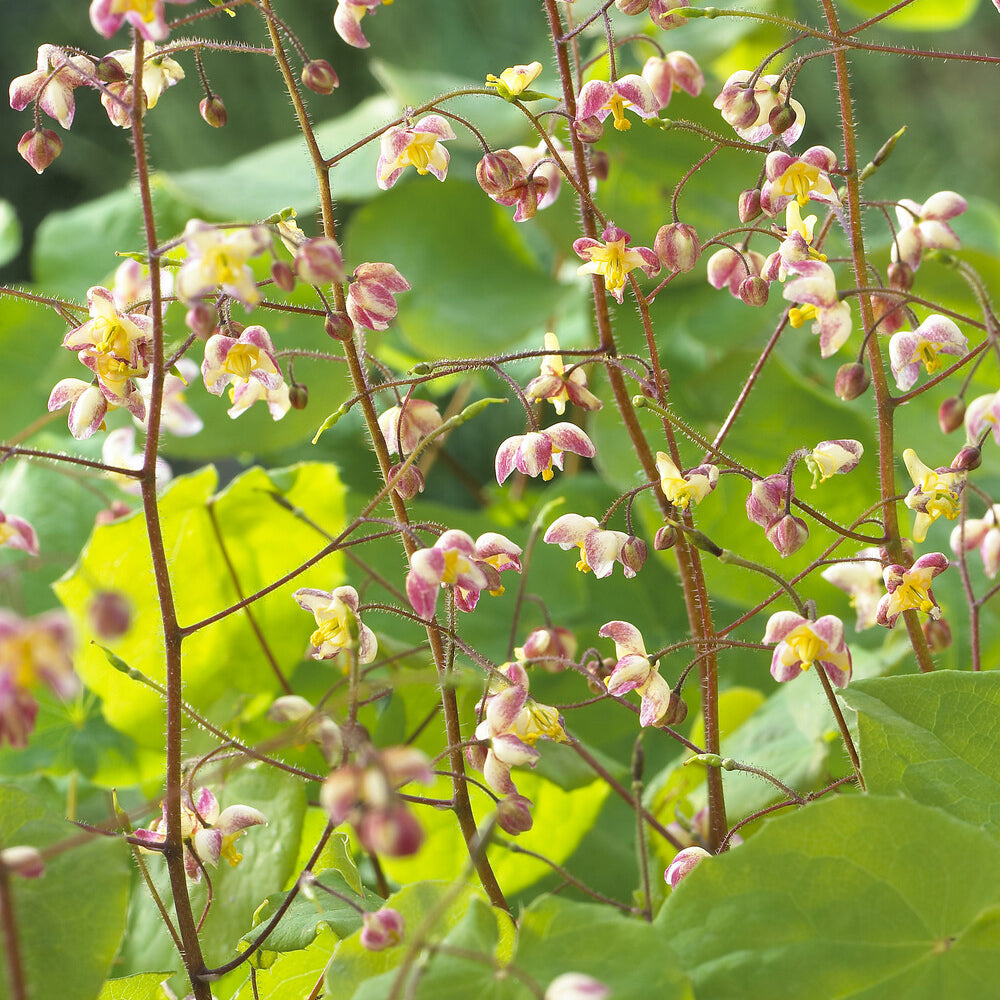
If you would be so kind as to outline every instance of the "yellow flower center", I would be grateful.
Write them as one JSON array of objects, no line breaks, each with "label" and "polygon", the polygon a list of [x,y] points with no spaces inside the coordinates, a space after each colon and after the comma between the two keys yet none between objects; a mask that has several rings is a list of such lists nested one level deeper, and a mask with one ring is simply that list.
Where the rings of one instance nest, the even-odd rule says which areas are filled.
[{"label": "yellow flower center", "polygon": [[452,549],[445,553],[445,568],[442,578],[442,583],[451,585],[456,583],[459,576],[468,572],[470,565],[468,559],[456,550]]},{"label": "yellow flower center", "polygon": [[316,630],[310,635],[310,643],[318,648],[327,642],[340,647],[344,647],[350,644],[350,637],[347,622],[345,616],[339,615],[319,624]]},{"label": "yellow flower center", "polygon": [[429,134],[423,135],[417,134],[400,154],[395,167],[413,165],[419,174],[425,175],[429,172],[428,168],[434,148],[438,140],[438,136]]},{"label": "yellow flower center", "polygon": [[820,174],[819,167],[804,162],[800,160],[791,164],[777,180],[778,189],[784,194],[795,196],[799,205],[805,205],[809,199],[808,194],[817,184]]},{"label": "yellow flower center", "polygon": [[220,857],[226,859],[232,867],[236,866],[242,861],[243,855],[236,850],[235,845],[235,840],[243,831],[238,831],[231,834],[227,834],[223,836],[220,851]]},{"label": "yellow flower center", "polygon": [[793,652],[797,660],[801,661],[801,669],[806,671],[826,648],[826,643],[815,634],[808,623],[803,623],[786,636],[785,641]]},{"label": "yellow flower center", "polygon": [[603,247],[593,248],[590,252],[590,259],[598,264],[597,272],[603,275],[607,289],[613,291],[623,288],[625,284],[627,274],[631,267],[626,259],[626,253],[624,249],[624,239],[609,242]]},{"label": "yellow flower center", "polygon": [[93,339],[96,349],[107,354],[125,355],[129,348],[129,336],[123,325],[115,321],[101,317],[93,320]]},{"label": "yellow flower center", "polygon": [[614,129],[621,131],[626,131],[631,128],[631,124],[625,116],[624,111],[626,103],[620,94],[615,93],[604,106],[610,110],[614,118]]},{"label": "yellow flower center", "polygon": [[260,349],[254,345],[237,343],[231,347],[222,366],[223,370],[241,379],[244,383],[248,382],[251,372],[260,366]]},{"label": "yellow flower center", "polygon": [[10,538],[14,537],[17,533],[15,529],[5,522],[0,522],[0,546],[6,543]]},{"label": "yellow flower center", "polygon": [[205,254],[206,262],[218,285],[233,284],[239,282],[240,274],[244,260],[237,255],[233,256],[230,248],[218,247]]},{"label": "yellow flower center", "polygon": [[155,18],[157,0],[112,0],[110,12],[114,14],[125,14],[133,11],[139,13],[143,21],[147,23],[152,22]]},{"label": "yellow flower center", "polygon": [[902,610],[916,609],[928,614],[934,607],[934,603],[928,595],[928,588],[924,587],[909,579],[904,579],[903,583],[894,592],[894,596]]},{"label": "yellow flower center", "polygon": [[818,317],[818,307],[812,304],[807,304],[793,307],[789,311],[789,321],[794,328],[801,328],[807,321],[814,320]]},{"label": "yellow flower center", "polygon": [[932,374],[944,366],[944,360],[939,355],[938,349],[939,345],[928,341],[922,340],[919,345],[916,352],[916,359],[924,365],[927,374]]},{"label": "yellow flower center", "polygon": [[592,571],[592,569],[588,562],[584,544],[580,542],[579,546],[580,558],[576,564],[576,569],[584,574]]}]

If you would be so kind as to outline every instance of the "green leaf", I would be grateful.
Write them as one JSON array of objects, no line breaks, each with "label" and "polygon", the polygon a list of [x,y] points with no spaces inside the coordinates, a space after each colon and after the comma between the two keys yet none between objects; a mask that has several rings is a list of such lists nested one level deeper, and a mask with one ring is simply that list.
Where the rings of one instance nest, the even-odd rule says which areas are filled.
[{"label": "green leaf", "polygon": [[[160,500],[160,516],[169,559],[178,617],[182,624],[194,623],[269,584],[317,553],[324,545],[324,538],[271,499],[274,491],[321,523],[330,533],[338,531],[343,519],[343,488],[334,466],[309,463],[278,471],[248,470],[213,498],[217,474],[210,468],[174,480]],[[128,594],[134,614],[129,632],[106,645],[132,667],[159,684],[165,681],[159,608],[143,516],[138,514],[95,529],[74,571],[56,585],[57,594],[70,613],[85,644],[91,632],[85,610],[96,589],[111,589]],[[241,710],[239,700],[267,703],[281,688],[244,611],[194,633],[183,645],[185,698],[203,711],[221,700],[230,718]],[[75,666],[90,688],[103,697],[106,720],[145,747],[161,748],[162,708],[160,694],[110,667],[101,649],[84,644]],[[335,555],[253,604],[252,612],[274,658],[286,673],[301,660],[312,624],[289,595],[302,585],[328,589],[341,581],[340,558]],[[238,593],[226,569],[210,509],[239,583]]]},{"label": "green leaf", "polygon": [[309,995],[330,960],[331,952],[337,941],[330,931],[321,927],[315,941],[303,950],[279,954],[270,967],[256,972],[256,992],[248,982],[237,996],[237,1000],[301,1000]]},{"label": "green leaf", "polygon": [[159,985],[170,976],[169,971],[159,973],[144,973],[119,979],[113,979],[106,981],[97,1000],[160,1000],[164,995]]},{"label": "green leaf", "polygon": [[[975,12],[979,5],[979,0],[921,0],[921,2],[912,4],[881,22],[888,28],[905,29],[919,31],[942,31],[959,27],[967,22]],[[881,13],[888,6],[880,0],[846,0],[847,5],[867,17]]]},{"label": "green leaf", "polygon": [[[11,878],[11,896],[19,937],[21,958],[30,997],[66,1000],[90,1000],[99,993],[119,944],[124,923],[129,872],[129,850],[116,838],[95,837],[88,842],[47,856],[45,876],[37,879]],[[36,782],[28,789],[0,785],[0,843],[5,847],[24,844],[43,848],[78,839],[80,831],[47,807],[46,783]],[[10,1000],[9,981],[6,973],[0,977],[0,1000]]]},{"label": "green leaf", "polygon": [[867,1000],[975,1000],[993,991],[1000,972],[1000,856],[996,842],[986,831],[959,821],[936,809],[898,798],[853,796],[826,798],[791,815],[768,822],[754,838],[720,858],[706,859],[679,886],[660,912],[655,926],[686,963],[698,996],[720,1000],[774,1000],[778,983],[782,997],[849,997]]},{"label": "green leaf", "polygon": [[0,199],[0,266],[4,265],[16,257],[20,250],[22,242],[22,232],[15,208],[7,199]]},{"label": "green leaf", "polygon": [[938,671],[931,674],[878,678],[853,684],[843,692],[843,700],[858,712],[862,767],[870,792],[905,795],[921,803],[937,806],[954,816],[1000,834],[1000,676],[993,673]]}]

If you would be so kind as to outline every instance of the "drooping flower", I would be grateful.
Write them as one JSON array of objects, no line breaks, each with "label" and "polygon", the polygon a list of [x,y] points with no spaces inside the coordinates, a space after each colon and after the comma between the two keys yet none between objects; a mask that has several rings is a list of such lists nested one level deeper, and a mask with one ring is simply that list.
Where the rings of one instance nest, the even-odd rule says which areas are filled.
[{"label": "drooping flower", "polygon": [[852,663],[850,652],[843,638],[843,624],[837,616],[827,615],[813,621],[792,612],[776,612],[770,617],[762,641],[767,644],[776,643],[770,670],[775,679],[780,682],[792,680],[815,663],[819,663],[826,671],[832,683],[838,687],[845,687],[850,680]]},{"label": "drooping flower", "polygon": [[327,763],[334,765],[341,763],[344,744],[342,730],[330,716],[323,712],[317,711],[305,698],[295,695],[285,695],[276,699],[268,709],[267,718],[276,723],[291,723],[296,726],[295,733],[297,743],[311,741],[317,744]]},{"label": "drooping flower", "polygon": [[283,379],[275,357],[275,349],[268,333],[262,326],[254,325],[245,328],[237,339],[219,333],[210,337],[205,346],[205,355],[201,370],[204,383],[209,392],[215,395],[221,395],[227,385],[236,380],[246,383],[253,379],[261,384],[265,389],[276,390],[281,386]]},{"label": "drooping flower", "polygon": [[568,972],[560,975],[551,981],[545,991],[543,1000],[606,1000],[611,994],[610,988],[602,982],[588,975],[577,972]]},{"label": "drooping flower", "polygon": [[[47,404],[48,411],[53,412],[69,404],[68,426],[71,433],[77,440],[88,438],[104,425],[104,421],[109,408],[108,402],[98,385],[73,378],[67,378],[59,381],[52,389]],[[140,412],[144,417],[145,411],[144,405]]]},{"label": "drooping flower", "polygon": [[963,551],[968,551],[979,547],[985,573],[988,578],[994,579],[1000,569],[1000,505],[995,504],[990,506],[983,518],[969,518],[952,530],[950,538],[950,547],[957,556]]},{"label": "drooping flower", "polygon": [[374,14],[378,6],[383,3],[389,4],[393,0],[338,0],[338,6],[334,13],[333,18],[334,27],[338,34],[347,44],[359,48],[367,48],[370,44],[364,35],[360,25],[361,21],[366,14]]},{"label": "drooping flower", "polygon": [[846,474],[858,466],[864,450],[860,442],[850,439],[838,439],[820,442],[805,458],[804,463],[813,476],[812,488],[837,474]]},{"label": "drooping flower", "polygon": [[70,350],[81,352],[86,351],[93,355],[105,355],[123,362],[138,377],[145,377],[148,371],[148,360],[152,338],[152,320],[145,315],[129,313],[117,308],[112,291],[100,286],[94,286],[88,290],[87,296],[90,319],[67,333],[63,340],[63,346]]},{"label": "drooping flower", "polygon": [[713,103],[741,138],[750,143],[760,143],[770,140],[774,134],[770,120],[772,113],[788,106],[796,117],[790,127],[781,132],[781,139],[790,146],[798,139],[804,127],[805,115],[804,109],[799,102],[788,97],[788,84],[786,78],[779,79],[777,75],[771,74],[759,76],[751,89],[750,82],[751,73],[747,71],[737,71],[728,78],[720,94]]},{"label": "drooping flower", "polygon": [[967,338],[952,320],[942,315],[935,314],[928,317],[913,332],[897,332],[890,338],[889,349],[891,366],[898,388],[903,391],[910,389],[917,381],[921,364],[929,376],[945,366],[941,355],[964,356],[968,350]]},{"label": "drooping flower", "polygon": [[553,466],[561,470],[563,466],[563,452],[569,452],[591,459],[597,452],[588,435],[575,425],[568,422],[560,422],[540,431],[509,437],[500,446],[495,457],[495,471],[498,484],[502,484],[515,469],[527,476],[534,477],[540,474],[545,482],[553,478]]},{"label": "drooping flower", "polygon": [[184,228],[184,241],[189,254],[177,273],[175,284],[176,295],[187,304],[192,305],[201,297],[219,288],[226,294],[237,299],[250,309],[260,300],[253,273],[247,262],[268,248],[271,242],[269,231],[264,226],[246,226],[230,229],[221,228],[193,218]]},{"label": "drooping flower", "polygon": [[525,396],[532,401],[546,399],[550,401],[560,416],[565,412],[566,403],[571,402],[585,410],[597,410],[604,406],[602,402],[588,390],[586,371],[580,366],[575,366],[567,374],[562,357],[559,353],[559,343],[555,333],[547,332],[544,341],[545,349],[553,352],[543,357],[540,367],[540,374],[531,380],[525,388]]},{"label": "drooping flower", "polygon": [[932,470],[920,460],[912,448],[903,451],[903,459],[914,486],[903,501],[907,507],[916,512],[913,531],[913,541],[919,543],[925,540],[929,526],[940,516],[953,521],[961,510],[961,497],[966,481],[966,473],[953,471],[945,466]]},{"label": "drooping flower", "polygon": [[314,615],[317,627],[310,637],[311,657],[316,660],[333,659],[343,652],[355,651],[359,664],[371,663],[376,657],[378,648],[376,637],[370,628],[362,623],[358,613],[359,597],[356,590],[350,586],[341,586],[329,592],[308,588],[299,589],[292,596],[301,607]]},{"label": "drooping flower", "polygon": [[659,272],[661,265],[658,256],[648,247],[629,247],[630,234],[610,223],[602,234],[603,242],[587,237],[578,238],[573,245],[574,251],[586,262],[578,268],[578,274],[598,274],[603,277],[606,289],[621,303],[628,273],[637,266],[651,277]]},{"label": "drooping flower", "polygon": [[373,913],[364,913],[362,917],[363,924],[359,940],[363,948],[370,951],[380,951],[398,944],[402,941],[405,931],[405,920],[397,910],[389,907],[383,907]]},{"label": "drooping flower", "polygon": [[[92,0],[89,11],[91,23],[95,30],[105,38],[109,38],[119,29],[123,22],[128,22],[145,40],[153,42],[165,40],[169,33],[165,17],[164,0]],[[173,3],[188,4],[193,0],[169,0]]]},{"label": "drooping flower", "polygon": [[[559,192],[563,175],[561,169],[554,161],[548,145],[542,140],[535,146],[517,145],[510,148],[510,152],[516,157],[536,187],[537,195],[536,210],[543,210],[555,201]],[[563,165],[572,172],[574,167],[572,154],[556,136],[549,136],[549,143]],[[509,204],[502,200],[500,204]]]},{"label": "drooping flower", "polygon": [[709,464],[704,464],[683,473],[665,452],[656,452],[656,466],[660,476],[660,485],[665,497],[676,507],[682,510],[688,509],[691,504],[697,505],[715,488],[719,475],[717,467]]},{"label": "drooping flower", "polygon": [[705,84],[705,77],[695,59],[684,51],[674,50],[664,57],[652,56],[646,61],[641,72],[642,77],[651,88],[660,110],[668,106],[674,91],[683,90],[695,98],[699,95]]},{"label": "drooping flower", "polygon": [[624,113],[626,109],[635,113],[642,119],[656,117],[659,108],[657,99],[647,82],[639,75],[629,74],[613,82],[593,80],[583,85],[577,99],[576,121],[580,122],[593,117],[603,122],[609,114],[613,116],[615,130],[626,131],[632,127]]},{"label": "drooping flower", "polygon": [[948,567],[949,562],[943,553],[928,553],[917,559],[909,569],[897,564],[888,565],[882,573],[887,592],[879,601],[876,616],[877,623],[892,628],[903,611],[916,610],[926,613],[934,620],[941,619],[942,613],[931,591],[931,581]]},{"label": "drooping flower", "polygon": [[624,621],[611,621],[602,626],[598,634],[615,642],[617,662],[612,672],[604,681],[611,696],[620,697],[634,689],[641,697],[640,723],[643,727],[657,724],[670,708],[672,691],[666,680],[660,676],[657,665],[651,663],[645,650],[643,638],[636,627]]},{"label": "drooping flower", "polygon": [[[218,801],[211,791],[204,787],[197,790],[193,800],[186,790],[181,793],[181,833],[184,844],[184,865],[187,876],[194,881],[200,881],[202,865],[208,864],[215,867],[223,857],[234,867],[242,860],[242,855],[236,850],[235,841],[248,827],[267,823],[267,819],[258,809],[245,805],[233,805],[220,812]],[[155,847],[162,846],[167,840],[167,802],[163,801],[160,818],[152,823],[149,828],[136,830],[133,835],[137,839]]]},{"label": "drooping flower", "polygon": [[[160,431],[180,437],[192,436],[200,432],[204,422],[186,402],[185,393],[191,382],[199,376],[199,369],[195,361],[183,357],[175,365],[177,373],[168,372],[164,379],[160,420]],[[145,430],[148,425],[148,404],[152,391],[152,375],[136,382],[147,404],[147,418],[139,423]]]},{"label": "drooping flower", "polygon": [[541,62],[535,61],[526,65],[515,65],[504,70],[499,77],[492,74],[486,75],[486,86],[496,89],[499,96],[509,101],[522,94],[540,74],[543,68]]},{"label": "drooping flower", "polygon": [[348,291],[346,305],[347,311],[354,324],[375,331],[386,330],[398,311],[395,295],[410,290],[411,286],[392,264],[380,263],[362,263],[354,271]]},{"label": "drooping flower", "polygon": [[380,141],[381,152],[376,169],[377,186],[385,191],[395,184],[407,166],[413,165],[421,176],[430,173],[442,181],[446,178],[449,161],[449,153],[441,143],[456,138],[450,123],[440,115],[433,114],[424,117],[411,126],[397,126],[383,133]]},{"label": "drooping flower", "polygon": [[795,276],[783,289],[783,298],[791,302],[804,303],[789,309],[789,321],[796,329],[812,319],[814,334],[818,334],[820,339],[821,357],[826,358],[835,353],[846,341],[850,335],[852,327],[851,311],[848,302],[839,300],[834,272],[828,264],[817,260],[806,260],[788,267]]},{"label": "drooping flower", "polygon": [[996,442],[1000,445],[1000,392],[980,396],[971,401],[967,406],[964,417],[964,423],[969,443],[977,446],[979,442],[987,432],[992,434]]},{"label": "drooping flower", "polygon": [[712,856],[709,852],[696,846],[680,850],[664,873],[664,879],[671,889],[675,889],[682,879],[688,875],[701,861]]},{"label": "drooping flower", "polygon": [[873,627],[877,622],[876,618],[879,601],[882,595],[882,565],[879,550],[873,546],[859,550],[853,561],[835,563],[823,569],[820,575],[828,582],[849,595],[851,605],[857,613],[856,630],[861,631]]},{"label": "drooping flower", "polygon": [[26,519],[0,511],[0,549],[4,546],[23,551],[30,555],[37,556],[39,552],[39,546],[37,534],[33,527]]},{"label": "drooping flower", "polygon": [[229,418],[235,419],[245,412],[258,401],[264,401],[273,420],[278,421],[286,415],[292,406],[289,387],[282,378],[276,390],[255,379],[251,379],[245,382],[236,380],[229,386],[229,394],[231,405],[227,411]]},{"label": "drooping flower", "polygon": [[578,547],[581,555],[575,567],[581,572],[593,572],[595,577],[599,579],[609,576],[616,561],[621,564],[626,578],[634,577],[637,571],[625,561],[624,550],[631,537],[623,532],[600,528],[596,518],[571,513],[560,516],[549,527],[544,536],[545,543],[556,544],[565,551]]},{"label": "drooping flower", "polygon": [[24,878],[40,878],[44,873],[45,866],[43,856],[37,848],[26,845],[14,845],[0,851],[0,866],[8,872]]},{"label": "drooping flower", "polygon": [[567,629],[557,626],[533,629],[529,634],[522,647],[515,647],[514,654],[517,659],[531,665],[537,666],[550,672],[558,672],[566,669],[569,663],[573,661],[577,647],[577,641],[575,635]]},{"label": "drooping flower", "polygon": [[[119,468],[137,471],[142,469],[145,461],[144,452],[136,450],[136,430],[133,425],[115,429],[108,433],[103,442],[101,456],[105,464]],[[172,471],[165,459],[157,455],[155,466],[155,479],[158,490],[166,485],[172,477]],[[141,495],[141,486],[138,480],[123,474],[113,473],[108,476],[127,492],[137,496]]]},{"label": "drooping flower", "polygon": [[12,79],[9,88],[10,107],[21,112],[31,101],[36,101],[41,110],[57,121],[65,129],[70,129],[75,113],[74,88],[90,85],[96,76],[93,62],[85,56],[66,53],[56,45],[44,44],[37,49],[36,71]]},{"label": "drooping flower", "polygon": [[389,454],[405,457],[411,454],[425,437],[442,425],[442,417],[438,408],[432,401],[414,398],[410,398],[401,405],[393,406],[382,413],[378,418],[378,423]]},{"label": "drooping flower", "polygon": [[891,260],[904,262],[914,270],[918,268],[924,250],[934,248],[952,250],[960,248],[960,240],[947,221],[967,211],[967,201],[954,191],[942,191],[933,195],[921,205],[909,199],[899,199],[896,212],[900,228],[891,247]]},{"label": "drooping flower", "polygon": [[826,146],[812,146],[797,157],[778,149],[768,154],[765,163],[765,181],[760,190],[760,208],[769,216],[775,217],[794,199],[801,207],[811,200],[831,205],[839,205],[839,196],[829,180],[829,172],[837,167],[837,155]]},{"label": "drooping flower", "polygon": [[[180,64],[167,55],[158,55],[155,43],[146,40],[143,49],[143,67],[142,86],[147,110],[153,109],[164,92],[185,78],[185,73]],[[132,78],[135,64],[134,52],[130,49],[114,50],[105,57],[117,61],[125,75],[125,79],[106,84],[107,92],[102,92],[101,99],[112,123],[120,127],[131,127],[131,110]]]},{"label": "drooping flower", "polygon": [[760,275],[766,258],[757,251],[745,251],[741,253],[730,247],[724,247],[710,257],[707,264],[707,281],[716,289],[727,287],[733,297],[740,298],[740,287],[746,278]]}]

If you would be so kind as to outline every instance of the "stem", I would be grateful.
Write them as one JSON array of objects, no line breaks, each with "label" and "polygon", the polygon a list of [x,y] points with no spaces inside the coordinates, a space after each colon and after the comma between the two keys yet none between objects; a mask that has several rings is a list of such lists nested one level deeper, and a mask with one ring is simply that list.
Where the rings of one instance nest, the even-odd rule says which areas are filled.
[{"label": "stem", "polygon": [[2,931],[3,949],[11,1000],[30,1000],[21,959],[19,941],[17,920],[10,885],[10,875],[6,867],[0,861],[0,931]]},{"label": "stem", "polygon": [[866,787],[862,774],[860,760],[848,727],[825,669],[821,663],[817,661],[814,666],[823,686],[825,694],[835,717],[846,749],[851,761],[859,787],[864,791]]}]

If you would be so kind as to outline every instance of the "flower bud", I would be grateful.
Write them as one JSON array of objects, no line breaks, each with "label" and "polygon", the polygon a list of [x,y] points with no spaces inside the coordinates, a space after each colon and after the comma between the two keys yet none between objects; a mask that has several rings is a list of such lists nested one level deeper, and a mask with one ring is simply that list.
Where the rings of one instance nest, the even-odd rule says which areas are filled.
[{"label": "flower bud", "polygon": [[625,568],[637,573],[642,569],[647,557],[647,546],[644,541],[634,536],[629,536],[622,548],[620,561]]},{"label": "flower bud", "polygon": [[512,793],[501,799],[497,805],[497,822],[501,829],[512,836],[516,836],[531,829],[533,824],[533,820],[530,811],[531,801],[522,795]]},{"label": "flower bud", "polygon": [[887,273],[890,287],[893,289],[904,292],[910,291],[913,285],[914,275],[912,267],[908,264],[902,261],[895,261],[889,265]]},{"label": "flower bud", "polygon": [[972,471],[978,468],[982,462],[981,450],[977,447],[967,445],[962,448],[953,460],[950,468],[962,471]]},{"label": "flower bud", "polygon": [[97,63],[96,72],[98,79],[105,84],[121,83],[127,80],[127,75],[118,60],[112,56],[106,55]]},{"label": "flower bud", "polygon": [[694,267],[701,253],[701,248],[697,233],[693,226],[682,223],[672,223],[661,227],[656,234],[653,248],[662,263],[672,271],[687,272]]},{"label": "flower bud", "polygon": [[345,279],[342,250],[336,240],[328,237],[319,237],[306,240],[297,248],[294,261],[296,272],[301,279],[311,285],[342,283]]},{"label": "flower bud", "polygon": [[491,197],[502,195],[508,191],[519,181],[524,181],[525,173],[523,166],[514,154],[508,150],[502,149],[488,153],[477,163],[476,174],[477,181],[484,192]]},{"label": "flower bud", "polygon": [[271,277],[276,287],[286,292],[290,292],[294,290],[295,284],[295,276],[291,267],[286,261],[280,260],[276,260],[272,263],[271,270]]},{"label": "flower bud", "polygon": [[677,530],[671,525],[665,525],[658,529],[654,538],[653,546],[655,550],[660,551],[667,550],[673,547],[677,541]]},{"label": "flower bud", "polygon": [[615,0],[615,6],[619,11],[627,16],[635,16],[643,13],[649,8],[649,0]]},{"label": "flower bud", "polygon": [[310,61],[304,65],[301,76],[303,84],[309,89],[321,95],[329,95],[339,84],[338,75],[328,61],[319,59]]},{"label": "flower bud", "polygon": [[673,890],[678,884],[684,878],[703,860],[711,856],[708,852],[699,847],[691,847],[683,850],[678,853],[671,864],[666,870],[664,876],[665,881]]},{"label": "flower bud", "polygon": [[100,639],[109,640],[118,638],[128,631],[131,623],[131,607],[124,595],[117,591],[104,590],[97,593],[92,599],[88,607],[88,616],[94,632]]},{"label": "flower bud", "polygon": [[362,918],[363,925],[360,937],[360,944],[369,951],[379,951],[398,944],[402,941],[405,930],[405,921],[401,914],[395,909],[388,907],[384,907],[373,913],[365,913]]},{"label": "flower bud", "polygon": [[306,385],[293,382],[289,389],[289,401],[293,409],[298,410],[304,410],[308,404],[308,389]]},{"label": "flower bud", "polygon": [[672,689],[670,695],[668,705],[664,713],[659,720],[659,722],[668,726],[677,726],[684,722],[688,711],[687,706],[684,700],[676,689]]},{"label": "flower bud", "polygon": [[327,334],[334,339],[345,340],[350,339],[354,331],[354,327],[350,318],[346,313],[340,312],[331,312],[326,317],[324,326]]},{"label": "flower bud", "polygon": [[199,113],[206,123],[215,128],[220,128],[226,125],[228,117],[226,108],[221,98],[216,95],[211,95],[199,101]]},{"label": "flower bud", "polygon": [[203,302],[198,302],[188,310],[185,319],[185,324],[195,335],[202,339],[208,339],[212,334],[218,325],[219,320],[218,313],[214,306]]},{"label": "flower bud", "polygon": [[966,409],[964,401],[961,397],[950,397],[941,403],[938,413],[939,426],[944,434],[949,434],[963,425]]},{"label": "flower bud", "polygon": [[788,485],[788,476],[781,474],[774,474],[766,477],[753,480],[746,504],[746,513],[749,520],[765,528],[777,517],[786,500]]},{"label": "flower bud", "polygon": [[760,110],[753,88],[746,88],[735,92],[724,101],[721,111],[723,118],[735,129],[751,127],[758,119]]},{"label": "flower bud", "polygon": [[388,807],[368,809],[363,815],[357,829],[359,840],[366,850],[392,857],[403,857],[415,854],[423,843],[424,833],[419,823],[406,806],[401,802]]},{"label": "flower bud", "polygon": [[25,878],[38,878],[44,874],[44,862],[41,854],[36,848],[25,845],[17,845],[0,851],[0,864],[8,871]]},{"label": "flower bud", "polygon": [[922,630],[931,652],[936,653],[944,651],[952,645],[952,634],[949,624],[943,619],[928,618],[922,625]]},{"label": "flower bud", "polygon": [[773,134],[778,135],[782,134],[794,125],[798,116],[791,104],[777,104],[771,111],[768,118],[768,122]]},{"label": "flower bud", "polygon": [[62,150],[62,141],[56,133],[49,129],[36,128],[23,134],[17,145],[18,154],[40,175],[60,154]]},{"label": "flower bud", "polygon": [[570,972],[559,975],[551,981],[545,991],[543,1000],[605,1000],[610,996],[611,992],[608,986],[586,974],[575,972]]},{"label": "flower bud", "polygon": [[606,151],[600,150],[592,150],[590,158],[590,171],[592,179],[599,182],[606,181],[609,175],[610,169],[610,159]]},{"label": "flower bud", "polygon": [[[412,464],[403,474],[395,484],[393,489],[403,500],[410,500],[424,491],[425,481],[420,469]],[[390,479],[396,475],[402,463],[398,463],[390,468],[389,473]]]},{"label": "flower bud", "polygon": [[576,133],[581,142],[588,143],[595,143],[603,136],[604,128],[603,123],[595,115],[587,118],[574,120],[572,127]]},{"label": "flower bud", "polygon": [[870,378],[864,365],[856,362],[842,365],[838,370],[835,377],[834,390],[837,397],[845,401],[853,400],[863,394],[870,384]]},{"label": "flower bud", "polygon": [[790,514],[786,514],[772,522],[764,531],[767,538],[783,558],[792,554],[802,547],[808,539],[808,527],[802,519]]},{"label": "flower bud", "polygon": [[762,211],[761,204],[761,196],[760,191],[756,188],[749,188],[741,192],[738,203],[738,215],[741,222],[747,224],[751,222],[760,216]]},{"label": "flower bud", "polygon": [[764,306],[767,302],[769,294],[769,283],[759,276],[751,275],[742,280],[739,286],[739,297],[747,305],[758,307]]}]

